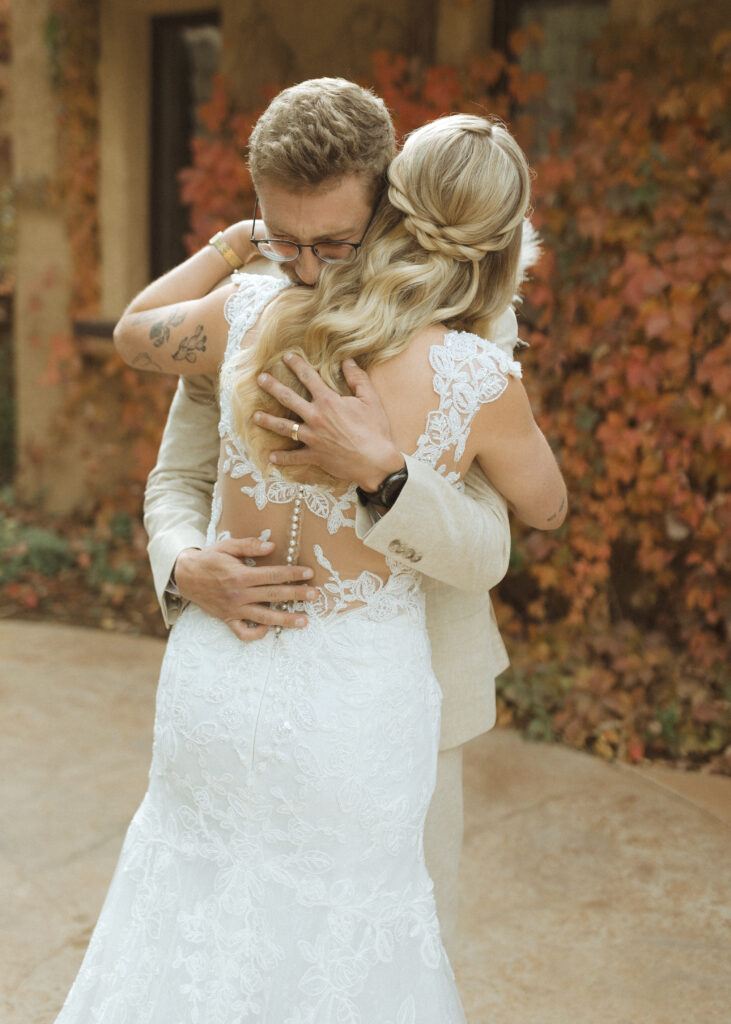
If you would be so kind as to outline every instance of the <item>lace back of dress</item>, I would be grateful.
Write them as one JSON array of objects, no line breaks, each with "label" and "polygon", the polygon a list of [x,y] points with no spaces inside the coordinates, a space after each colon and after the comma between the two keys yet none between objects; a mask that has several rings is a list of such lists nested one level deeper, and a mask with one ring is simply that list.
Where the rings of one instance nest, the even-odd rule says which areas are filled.
[{"label": "lace back of dress", "polygon": [[[357,538],[354,527],[357,496],[354,484],[338,490],[290,482],[274,466],[266,478],[254,465],[231,427],[231,383],[225,365],[268,303],[288,284],[282,279],[237,274],[239,287],[226,304],[226,315],[230,325],[229,340],[221,380],[221,455],[208,541],[229,537],[256,536],[276,544],[272,554],[257,564],[283,564],[289,555],[293,516],[297,517],[297,562],[314,570],[313,584],[320,592],[317,601],[307,606],[308,613],[320,617],[361,608],[372,618],[386,618],[405,611],[420,614],[423,607],[419,575],[414,569],[368,548]],[[474,416],[482,404],[500,397],[510,374],[520,376],[520,367],[493,345],[473,335],[453,332],[429,348],[425,395],[415,397],[413,438],[417,438],[414,456],[442,473],[451,484],[462,486],[459,465]]]},{"label": "lace back of dress", "polygon": [[293,518],[297,517],[297,564],[310,566],[314,573],[312,584],[320,592],[317,600],[307,606],[307,612],[320,617],[365,606],[370,614],[379,617],[398,604],[413,603],[420,587],[413,573],[396,581],[392,576],[404,576],[396,566],[389,566],[386,559],[365,547],[356,537],[354,528],[357,497],[354,484],[337,489],[291,483],[274,466],[266,478],[254,465],[232,427],[231,408],[231,382],[226,371],[227,363],[268,303],[288,284],[273,278],[237,274],[239,288],[228,300],[225,311],[230,327],[226,357],[221,377],[221,448],[218,477],[208,538],[209,542],[227,537],[254,536],[272,541],[276,546],[271,555],[256,564],[284,564],[290,556]]}]

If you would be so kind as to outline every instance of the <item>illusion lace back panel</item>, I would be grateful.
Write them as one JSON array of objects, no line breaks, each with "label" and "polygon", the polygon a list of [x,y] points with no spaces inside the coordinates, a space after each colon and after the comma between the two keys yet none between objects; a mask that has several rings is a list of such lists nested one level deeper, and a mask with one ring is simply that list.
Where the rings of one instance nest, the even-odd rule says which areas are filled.
[{"label": "illusion lace back panel", "polygon": [[[465,1017],[440,934],[434,895],[423,852],[424,824],[436,777],[442,694],[433,672],[419,579],[368,554],[354,537],[352,489],[338,493],[306,489],[301,559],[316,564],[321,598],[308,608],[308,627],[269,632],[260,640],[242,644],[226,625],[190,604],[177,620],[168,642],[159,679],[149,786],[128,830],[117,867],[88,950],[56,1024],[465,1024]],[[418,353],[409,391],[424,396],[423,423],[414,431],[415,453],[458,483],[458,463],[476,408],[500,394],[513,367],[499,351],[468,335],[448,335],[443,343]],[[225,364],[222,377],[221,464],[208,539],[227,529],[237,536],[270,530],[281,555],[295,491],[275,475],[265,483],[254,471],[232,433]],[[228,301],[230,355],[284,284],[269,278],[237,275],[238,289]],[[412,427],[395,412],[400,438]],[[386,397],[390,383],[387,371],[379,385]]]},{"label": "illusion lace back panel", "polygon": [[[469,333],[451,332],[438,344],[430,344],[428,339],[388,363],[379,365],[371,375],[382,396],[399,447],[439,470],[456,486],[461,487],[460,466],[472,421],[482,404],[498,399],[506,387],[509,374],[520,376],[520,366],[495,346]],[[226,537],[258,536],[275,542],[275,550],[258,564],[281,564],[286,554],[289,524],[298,485],[285,479],[275,467],[265,477],[251,461],[234,430],[231,415],[232,376],[226,371],[232,355],[246,340],[246,333],[255,326],[262,309],[288,285],[279,279],[239,275],[240,286],[227,302],[226,313],[231,329],[221,380],[221,453],[208,542]],[[366,605],[372,616],[390,615],[394,608],[419,599],[419,577],[364,546],[355,535],[355,484],[338,489],[315,486],[304,486],[299,562],[312,568],[320,598],[306,609],[310,615],[323,615]],[[404,403],[400,381],[409,380],[408,403]]]}]

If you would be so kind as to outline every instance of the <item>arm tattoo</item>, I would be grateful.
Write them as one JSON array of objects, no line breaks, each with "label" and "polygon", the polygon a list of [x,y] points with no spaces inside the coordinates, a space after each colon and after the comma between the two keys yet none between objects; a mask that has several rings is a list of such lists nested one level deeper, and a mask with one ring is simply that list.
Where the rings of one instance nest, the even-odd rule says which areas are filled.
[{"label": "arm tattoo", "polygon": [[552,515],[547,518],[547,522],[550,522],[556,518],[563,511],[566,501],[565,497],[563,497],[559,509]]},{"label": "arm tattoo", "polygon": [[179,326],[185,319],[187,313],[176,310],[171,313],[166,321],[160,320],[153,324],[149,333],[149,337],[157,349],[169,340],[172,328]]},{"label": "arm tattoo", "polygon": [[199,324],[196,328],[194,334],[183,338],[172,358],[178,362],[184,360],[189,363],[197,362],[197,352],[205,352],[206,348],[207,335],[204,332],[203,324]]},{"label": "arm tattoo", "polygon": [[163,373],[164,371],[163,367],[153,360],[148,353],[139,353],[133,360],[131,364],[133,367],[145,370]]}]

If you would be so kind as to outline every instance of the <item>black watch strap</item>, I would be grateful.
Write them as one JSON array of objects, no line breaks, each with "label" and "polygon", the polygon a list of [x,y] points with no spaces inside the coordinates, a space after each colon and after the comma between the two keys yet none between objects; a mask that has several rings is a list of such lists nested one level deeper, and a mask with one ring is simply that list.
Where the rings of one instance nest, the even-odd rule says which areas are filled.
[{"label": "black watch strap", "polygon": [[396,501],[408,478],[408,468],[404,467],[386,477],[375,492],[368,492],[359,487],[356,489],[359,501],[364,506],[371,504],[390,509]]}]

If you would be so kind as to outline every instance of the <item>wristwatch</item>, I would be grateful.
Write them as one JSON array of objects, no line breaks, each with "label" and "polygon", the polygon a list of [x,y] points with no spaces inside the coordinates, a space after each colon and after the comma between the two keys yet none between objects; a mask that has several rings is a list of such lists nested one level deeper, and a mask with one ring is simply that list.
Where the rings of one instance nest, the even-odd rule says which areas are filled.
[{"label": "wristwatch", "polygon": [[359,487],[355,488],[360,502],[364,507],[370,504],[384,507],[388,509],[392,508],[408,479],[408,468],[404,467],[389,475],[383,480],[375,492],[368,492]]}]

